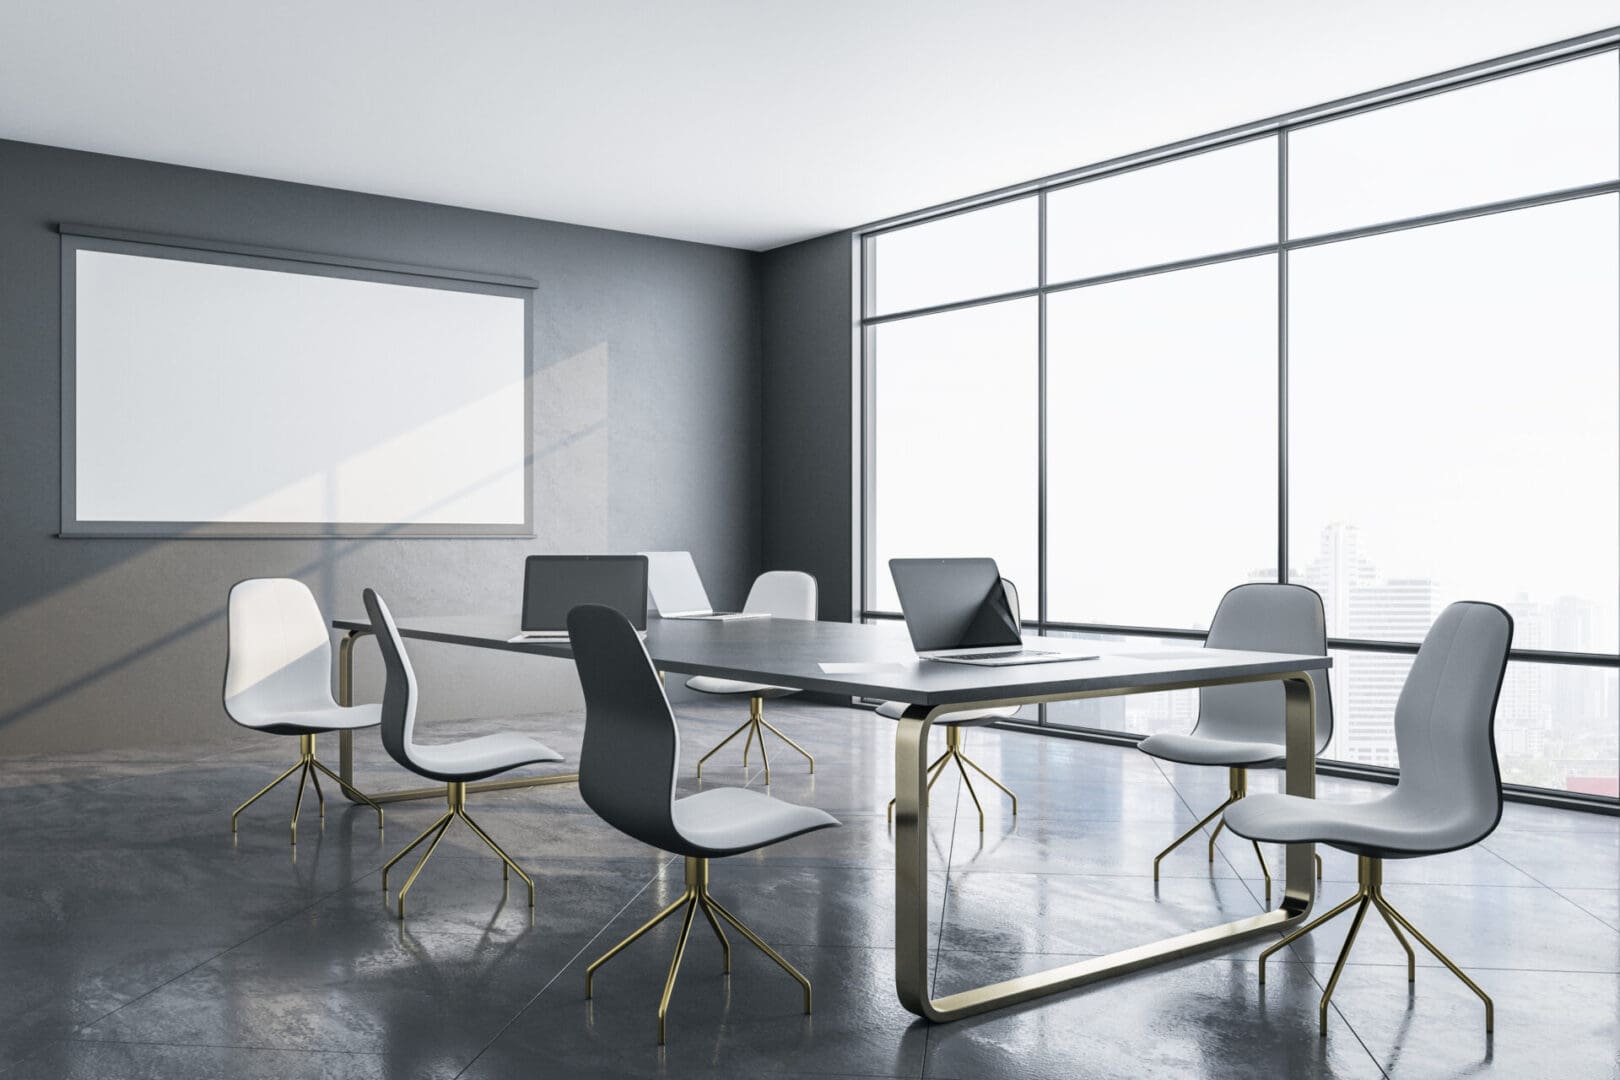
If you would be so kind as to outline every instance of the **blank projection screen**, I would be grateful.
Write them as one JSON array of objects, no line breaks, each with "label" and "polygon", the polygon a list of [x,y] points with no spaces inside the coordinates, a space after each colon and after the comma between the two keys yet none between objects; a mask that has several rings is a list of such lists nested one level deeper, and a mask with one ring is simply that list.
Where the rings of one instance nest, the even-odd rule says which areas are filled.
[{"label": "blank projection screen", "polygon": [[128,234],[74,232],[63,226],[63,535],[455,535],[532,535],[530,341],[532,283],[256,249],[226,250]]}]

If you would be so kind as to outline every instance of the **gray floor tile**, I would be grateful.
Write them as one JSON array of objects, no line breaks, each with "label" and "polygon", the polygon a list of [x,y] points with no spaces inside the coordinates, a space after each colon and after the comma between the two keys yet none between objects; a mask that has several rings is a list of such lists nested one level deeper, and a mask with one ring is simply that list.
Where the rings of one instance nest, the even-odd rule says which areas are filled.
[{"label": "gray floor tile", "polygon": [[[1421,1078],[1456,1076],[1556,1077],[1560,1080],[1613,1080],[1620,1075],[1620,1049],[1614,1036],[1620,1021],[1620,985],[1611,975],[1475,970],[1469,973],[1495,1000],[1495,1032],[1486,1036],[1482,1002],[1448,972],[1420,970],[1415,984],[1408,985],[1400,971],[1363,970],[1347,971],[1333,995],[1334,1005],[1391,1076]],[[1315,969],[1318,980],[1326,980],[1330,967],[1322,964]]]},{"label": "gray floor tile", "polygon": [[55,1080],[218,1080],[227,1076],[232,1080],[384,1080],[398,1073],[391,1072],[389,1059],[381,1055],[273,1050],[246,1047],[178,1046],[131,1043],[96,1043],[65,1041],[50,1044],[15,1067],[15,1076],[51,1077]]},{"label": "gray floor tile", "polygon": [[552,1075],[574,1077],[684,1077],[810,1075],[920,1076],[927,1029],[899,1007],[893,991],[893,959],[890,950],[798,947],[780,950],[815,986],[814,1012],[804,1016],[798,986],[768,959],[743,942],[733,940],[733,975],[721,976],[719,948],[707,927],[696,925],[669,1008],[667,1047],[656,1045],[656,1009],[672,953],[668,937],[646,937],[597,972],[594,1001],[583,998],[583,962],[572,967],[502,1033],[465,1074],[467,1080],[531,1075],[541,1061]]},{"label": "gray floor tile", "polygon": [[[1075,1076],[1137,1080],[1144,1077],[1379,1077],[1379,1068],[1344,1021],[1334,1014],[1327,1039],[1318,1037],[1315,1001],[1321,990],[1302,965],[1273,976],[1265,999],[1259,994],[1254,965],[1218,959],[1124,977],[1038,1003],[956,1022],[930,1031],[926,1066],[929,1077],[1017,1077],[1029,1080],[1070,1080]],[[935,988],[938,995],[1034,971],[1065,958],[1011,954],[949,953],[943,956]],[[1307,999],[1309,1008],[1279,1008],[1278,999]]]},{"label": "gray floor tile", "polygon": [[[967,1078],[1178,1075],[1217,1076],[1538,1075],[1618,1077],[1613,1052],[1620,1016],[1620,820],[1514,805],[1484,845],[1448,855],[1386,864],[1388,896],[1498,998],[1498,1033],[1482,1041],[1478,1003],[1426,953],[1409,994],[1400,949],[1381,922],[1368,921],[1338,991],[1328,1039],[1316,1037],[1316,1003],[1348,918],[1275,956],[1268,987],[1257,986],[1254,955],[1274,938],[990,1015],[932,1028],[901,1010],[893,989],[894,834],[882,811],[893,790],[893,725],[869,713],[784,699],[767,714],[817,756],[816,773],[787,748],[771,743],[772,795],[830,809],[844,825],[713,866],[713,892],[816,981],[816,1013],[804,1019],[792,980],[733,933],[734,976],[722,978],[713,933],[699,922],[673,999],[669,1048],[656,1049],[654,1014],[677,928],[663,927],[604,968],[593,1005],[583,1001],[583,965],[682,892],[684,864],[613,831],[586,808],[573,785],[473,794],[470,811],[537,880],[537,907],[470,831],[453,828],[413,888],[404,927],[381,889],[380,866],[438,816],[441,799],[388,804],[386,831],[328,787],[324,825],[307,795],[297,848],[286,843],[292,788],[266,796],[231,837],[228,812],[294,758],[295,742],[246,734],[206,747],[19,759],[0,786],[8,827],[0,836],[0,1072],[9,1077],[262,1077],[832,1076]],[[1261,881],[1251,847],[1223,833],[1212,866],[1198,838],[1167,858],[1155,889],[1152,856],[1227,792],[1225,770],[1169,766],[1129,749],[984,730],[968,734],[968,753],[1020,794],[1019,812],[984,782],[985,831],[955,773],[934,788],[928,844],[936,993],[963,988],[1261,911]],[[684,755],[678,792],[764,783],[756,750],[746,768],[734,743],[696,780],[693,763],[747,715],[740,702],[680,703]],[[521,728],[577,756],[579,716],[539,714],[429,724],[433,738]],[[390,761],[371,732],[356,741],[356,781],[375,790],[425,785]],[[1329,849],[1318,910],[1349,894],[1355,859]],[[1354,801],[1388,793],[1384,786],[1323,777],[1321,797]],[[322,739],[321,755],[336,766],[336,739]],[[1256,775],[1250,790],[1275,788],[1276,775]],[[1282,851],[1265,849],[1275,875]]]}]

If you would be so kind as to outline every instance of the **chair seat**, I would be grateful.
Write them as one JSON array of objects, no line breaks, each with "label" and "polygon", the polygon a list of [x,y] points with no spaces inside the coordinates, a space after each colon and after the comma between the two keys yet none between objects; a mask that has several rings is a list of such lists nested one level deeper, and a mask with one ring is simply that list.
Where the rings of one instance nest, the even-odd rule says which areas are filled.
[{"label": "chair seat", "polygon": [[729,787],[710,790],[676,800],[671,809],[676,832],[690,845],[690,850],[677,853],[697,857],[717,857],[747,852],[808,832],[839,825],[839,821],[822,810],[781,801],[759,792],[742,788]]},{"label": "chair seat", "polygon": [[562,761],[564,756],[530,737],[509,733],[499,733],[438,745],[412,744],[410,751],[414,770],[427,777],[447,782],[463,782],[479,780],[520,766],[540,762]]},{"label": "chair seat", "polygon": [[317,734],[332,731],[361,729],[376,726],[381,722],[381,704],[368,704],[349,707],[331,705],[315,706],[282,712],[246,713],[238,721],[246,726],[272,734],[291,735]]},{"label": "chair seat", "polygon": [[[1019,706],[1005,706],[1005,707],[971,710],[949,714],[934,722],[934,726],[971,726],[988,725],[999,719],[1011,718],[1017,714]],[[897,720],[902,717],[907,706],[904,702],[883,702],[875,710],[877,714],[886,718]]]},{"label": "chair seat", "polygon": [[765,698],[773,698],[798,693],[796,689],[751,683],[708,676],[695,676],[687,680],[686,687],[707,694],[759,696]]},{"label": "chair seat", "polygon": [[1229,829],[1250,840],[1277,843],[1323,843],[1360,855],[1384,858],[1418,857],[1453,850],[1472,844],[1481,838],[1477,817],[1460,807],[1419,807],[1393,793],[1362,803],[1338,803],[1281,794],[1250,795],[1227,809],[1223,817]]},{"label": "chair seat", "polygon": [[1138,744],[1139,749],[1151,756],[1184,764],[1241,767],[1281,766],[1286,761],[1286,747],[1282,742],[1244,741],[1205,737],[1192,734],[1161,733],[1149,736]]}]

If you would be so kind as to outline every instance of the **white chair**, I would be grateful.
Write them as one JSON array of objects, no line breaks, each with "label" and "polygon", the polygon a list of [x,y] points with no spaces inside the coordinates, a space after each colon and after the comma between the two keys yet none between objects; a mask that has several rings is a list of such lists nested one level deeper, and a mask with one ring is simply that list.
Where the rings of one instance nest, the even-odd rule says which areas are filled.
[{"label": "white chair", "polygon": [[[1285,691],[1273,682],[1200,688],[1198,717],[1190,733],[1159,733],[1143,739],[1137,746],[1150,756],[1182,764],[1225,766],[1229,772],[1229,798],[1162,850],[1154,859],[1154,881],[1159,881],[1161,860],[1247,795],[1248,769],[1280,769],[1285,761]],[[1218,605],[1204,644],[1208,647],[1321,656],[1328,651],[1323,601],[1313,589],[1297,584],[1251,583],[1229,589]],[[1324,751],[1332,736],[1334,715],[1326,672],[1311,672],[1316,702],[1316,754]],[[1258,843],[1253,846],[1264,877],[1267,903],[1272,899],[1272,879]],[[1213,864],[1216,839],[1226,823],[1222,819],[1208,838],[1208,861]]]},{"label": "white chair", "polygon": [[[968,771],[971,767],[1010,798],[1012,816],[1017,817],[1017,795],[967,755],[963,749],[966,728],[993,724],[997,720],[1011,718],[1018,713],[1017,705],[947,714],[932,726],[944,729],[946,740],[946,751],[929,766],[927,786],[928,791],[953,761],[960,771],[964,784],[978,811],[980,832],[985,830],[985,816]],[[1015,624],[1021,624],[1021,608],[1016,587],[1009,579],[1002,578],[1001,583]],[[875,708],[878,715],[893,720],[899,720],[908,706],[899,702],[886,702]],[[887,807],[888,821],[892,824],[896,800],[891,799]]]},{"label": "white chair", "polygon": [[[763,734],[767,729],[808,760],[811,774],[815,769],[814,756],[763,718],[763,700],[797,693],[794,689],[738,681],[707,676],[694,676],[685,683],[691,689],[708,694],[749,697],[749,719],[698,760],[696,772],[701,779],[703,764],[739,734],[748,731],[743,752],[743,765],[747,766],[750,747],[758,736],[766,783],[770,784],[770,767]],[[743,609],[747,614],[767,614],[773,617],[814,621],[818,615],[817,582],[811,574],[795,571],[772,571],[759,575],[751,588]]]},{"label": "white chair", "polygon": [[415,742],[416,680],[401,637],[385,602],[369,587],[363,591],[363,600],[384,661],[386,677],[384,699],[381,707],[382,741],[392,759],[421,776],[446,783],[447,809],[432,825],[384,865],[381,884],[386,895],[390,869],[431,835],[432,841],[397,894],[398,918],[404,920],[406,895],[449,827],[458,817],[503,861],[503,881],[509,880],[508,871],[515,871],[528,887],[529,907],[534,908],[534,882],[466,812],[466,785],[530,763],[561,761],[562,755],[529,737],[512,733],[499,733],[449,743],[426,745]]},{"label": "white chair", "polygon": [[591,964],[586,971],[586,998],[592,997],[595,970],[678,911],[685,913],[658,1009],[658,1043],[664,1044],[667,1009],[696,914],[700,909],[722,945],[724,974],[730,974],[730,945],[720,924],[722,918],[793,977],[802,986],[804,1013],[811,1012],[811,982],[725,908],[709,892],[709,859],[745,853],[840,823],[822,810],[788,803],[756,791],[736,787],[716,788],[678,799],[674,796],[680,753],[680,733],[659,677],[639,636],[622,613],[597,604],[575,607],[568,617],[570,639],[586,703],[586,725],[579,767],[579,790],[587,805],[610,825],[633,838],[685,859],[685,890],[682,896]]},{"label": "white chair", "polygon": [[1260,953],[1260,982],[1264,984],[1266,958],[1355,905],[1356,912],[1319,1005],[1319,1032],[1326,1035],[1328,1005],[1369,906],[1377,909],[1407,954],[1408,983],[1415,981],[1415,955],[1401,931],[1405,928],[1484,1002],[1486,1032],[1494,1028],[1493,1000],[1391,905],[1383,894],[1382,863],[1388,858],[1412,858],[1462,849],[1481,841],[1496,828],[1504,802],[1492,728],[1514,630],[1512,616],[1493,603],[1463,602],[1447,606],[1424,639],[1397,700],[1394,721],[1400,775],[1394,789],[1374,800],[1344,805],[1277,793],[1253,796],[1225,811],[1225,821],[1234,833],[1254,840],[1286,844],[1323,843],[1358,856],[1358,889],[1351,897]]},{"label": "white chair", "polygon": [[338,706],[331,691],[331,652],[328,626],[310,590],[296,579],[263,578],[240,581],[229,592],[227,608],[227,658],[223,694],[224,712],[239,725],[270,734],[300,737],[300,759],[231,813],[232,833],[236,833],[239,814],[295,772],[301,774],[291,821],[291,842],[296,845],[298,820],[306,782],[312,781],[324,821],[324,799],[318,775],[323,772],[356,800],[376,810],[380,830],[385,816],[378,804],[342,780],[315,756],[315,737],[320,733],[373,727],[380,723],[380,705]]}]

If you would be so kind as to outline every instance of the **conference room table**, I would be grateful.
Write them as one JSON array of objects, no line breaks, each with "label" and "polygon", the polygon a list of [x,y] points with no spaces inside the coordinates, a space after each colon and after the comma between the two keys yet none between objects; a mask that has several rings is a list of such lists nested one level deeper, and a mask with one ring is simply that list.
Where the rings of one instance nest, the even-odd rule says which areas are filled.
[{"label": "conference room table", "polygon": [[[934,999],[929,975],[927,742],[930,727],[954,711],[1271,681],[1281,683],[1285,705],[1285,792],[1314,798],[1315,756],[1315,697],[1309,673],[1329,668],[1328,657],[1056,638],[1031,639],[1040,647],[1076,654],[1073,661],[994,667],[919,661],[896,624],[870,625],[768,618],[728,621],[666,620],[650,619],[644,644],[658,670],[781,686],[834,695],[902,702],[908,707],[897,722],[870,714],[872,722],[895,727],[895,978],[899,1000],[906,1009],[931,1021],[944,1022],[1037,998],[1289,928],[1307,915],[1314,900],[1314,844],[1287,846],[1283,893],[1278,907],[1263,913]],[[564,659],[572,658],[567,639],[513,642],[521,623],[514,614],[398,617],[398,630],[404,638]],[[345,634],[339,648],[339,702],[351,705],[354,644],[372,631],[368,619],[338,618],[332,624]],[[573,782],[577,773],[469,785],[484,790]],[[379,802],[443,796],[442,786],[371,793]],[[340,770],[345,782],[352,782],[352,731],[341,733]]]}]

